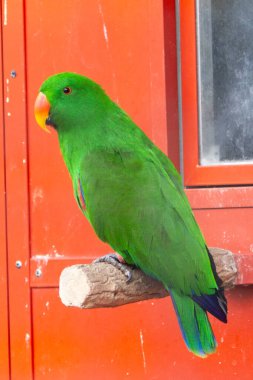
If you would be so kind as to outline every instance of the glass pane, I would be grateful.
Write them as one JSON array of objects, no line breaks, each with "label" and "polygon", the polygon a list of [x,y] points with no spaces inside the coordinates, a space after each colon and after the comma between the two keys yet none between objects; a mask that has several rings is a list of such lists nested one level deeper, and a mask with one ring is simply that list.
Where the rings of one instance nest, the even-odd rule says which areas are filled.
[{"label": "glass pane", "polygon": [[198,73],[199,113],[199,127],[200,165],[247,163],[253,163],[253,0],[248,0],[196,0],[197,18]]}]

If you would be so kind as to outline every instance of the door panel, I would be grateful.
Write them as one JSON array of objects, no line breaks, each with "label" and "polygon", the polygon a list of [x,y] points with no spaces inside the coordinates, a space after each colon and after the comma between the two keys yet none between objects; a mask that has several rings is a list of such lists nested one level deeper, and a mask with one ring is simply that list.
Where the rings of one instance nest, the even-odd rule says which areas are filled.
[{"label": "door panel", "polygon": [[178,380],[184,378],[186,373],[196,379],[204,379],[210,380],[223,378],[251,380],[253,371],[252,354],[253,336],[249,331],[252,321],[253,305],[252,286],[246,288],[238,287],[227,293],[229,308],[229,324],[225,325],[211,317],[211,321],[219,346],[217,353],[205,360],[197,358],[186,350],[170,299],[146,301],[113,309],[79,310],[72,308],[67,309],[60,302],[57,289],[33,289],[34,365],[35,370],[34,379],[39,380],[46,378],[50,380],[59,379],[71,380],[92,379],[103,379],[107,380],[130,379],[137,380],[152,379],[163,380],[167,377]]},{"label": "door panel", "polygon": [[[2,77],[4,102],[5,174],[6,198],[6,214],[8,265],[8,295],[10,362],[11,379],[32,379],[32,344],[29,275],[29,217],[28,202],[27,135],[26,114],[27,116],[25,90],[26,91],[24,33],[23,1],[12,2],[2,2],[2,14],[3,24],[2,33],[3,55],[3,73]],[[21,263],[20,267],[15,266],[17,261]]]},{"label": "door panel", "polygon": [[[99,2],[65,1],[63,6],[61,0],[56,1],[30,2],[26,10],[26,19],[28,87],[30,179],[31,239],[32,255],[39,254],[89,256],[95,256],[106,252],[110,249],[99,242],[88,223],[81,214],[74,201],[72,187],[68,174],[61,157],[55,132],[49,137],[36,127],[32,111],[35,97],[42,81],[51,74],[63,71],[74,71],[90,77],[102,85],[108,94],[125,109],[144,130],[166,151],[166,122],[164,88],[160,85],[164,82],[163,51],[162,6],[155,6],[153,1],[125,2],[117,2],[105,1]],[[55,24],[55,17],[57,17],[57,28]]]},{"label": "door panel", "polygon": [[[6,217],[6,194],[5,171],[5,151],[4,130],[5,132],[4,123],[4,103],[3,82],[0,80],[0,116],[1,126],[0,133],[0,311],[0,335],[1,339],[0,360],[0,378],[4,380],[9,379],[9,334],[8,311],[8,286],[7,263],[7,240]],[[2,59],[2,16],[0,19],[0,73],[3,74]]]}]

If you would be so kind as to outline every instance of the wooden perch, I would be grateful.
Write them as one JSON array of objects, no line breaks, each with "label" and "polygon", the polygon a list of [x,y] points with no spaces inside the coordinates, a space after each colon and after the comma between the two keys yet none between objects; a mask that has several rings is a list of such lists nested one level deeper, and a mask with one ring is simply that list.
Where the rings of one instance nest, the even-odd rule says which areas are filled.
[{"label": "wooden perch", "polygon": [[[90,308],[113,307],[148,299],[155,298],[162,298],[170,295],[161,283],[144,274],[140,269],[132,269],[132,278],[130,282],[126,282],[126,278],[124,274],[110,264],[104,263],[93,263],[88,265],[81,264],[68,267],[63,270],[60,277],[59,292],[61,300],[65,306],[73,306],[81,308]],[[224,288],[232,287],[235,283],[237,275],[237,270],[233,255],[230,251],[217,248],[209,248],[217,268],[217,272],[223,283]]]}]

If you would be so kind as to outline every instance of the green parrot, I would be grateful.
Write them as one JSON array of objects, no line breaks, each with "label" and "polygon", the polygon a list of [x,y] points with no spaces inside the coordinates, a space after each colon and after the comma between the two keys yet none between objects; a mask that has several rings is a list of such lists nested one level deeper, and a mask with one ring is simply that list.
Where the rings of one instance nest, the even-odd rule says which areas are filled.
[{"label": "green parrot", "polygon": [[202,358],[214,352],[217,345],[207,315],[207,311],[223,322],[227,323],[227,305],[220,279],[217,274],[213,260],[209,253],[201,232],[196,222],[184,191],[179,173],[165,154],[156,146],[119,106],[110,99],[98,84],[86,77],[69,72],[52,75],[42,85],[35,103],[35,118],[40,126],[48,131],[47,126],[51,126],[57,131],[61,151],[72,180],[75,198],[80,208],[91,224],[99,238],[110,245],[124,260],[127,264],[133,264],[147,274],[161,282],[170,294],[176,313],[184,340],[189,350]]}]

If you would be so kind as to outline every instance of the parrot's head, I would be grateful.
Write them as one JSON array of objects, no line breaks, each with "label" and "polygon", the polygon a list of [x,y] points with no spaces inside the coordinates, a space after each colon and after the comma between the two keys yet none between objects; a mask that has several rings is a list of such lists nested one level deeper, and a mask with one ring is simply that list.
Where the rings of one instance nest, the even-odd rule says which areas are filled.
[{"label": "parrot's head", "polygon": [[63,72],[49,77],[41,86],[37,97],[35,103],[34,111],[36,120],[40,127],[49,133],[48,125],[54,127],[58,132],[80,127],[80,118],[83,122],[82,125],[85,125],[85,120],[88,120],[93,114],[93,116],[103,111],[110,100],[100,86],[88,78],[78,74],[69,72]]}]

